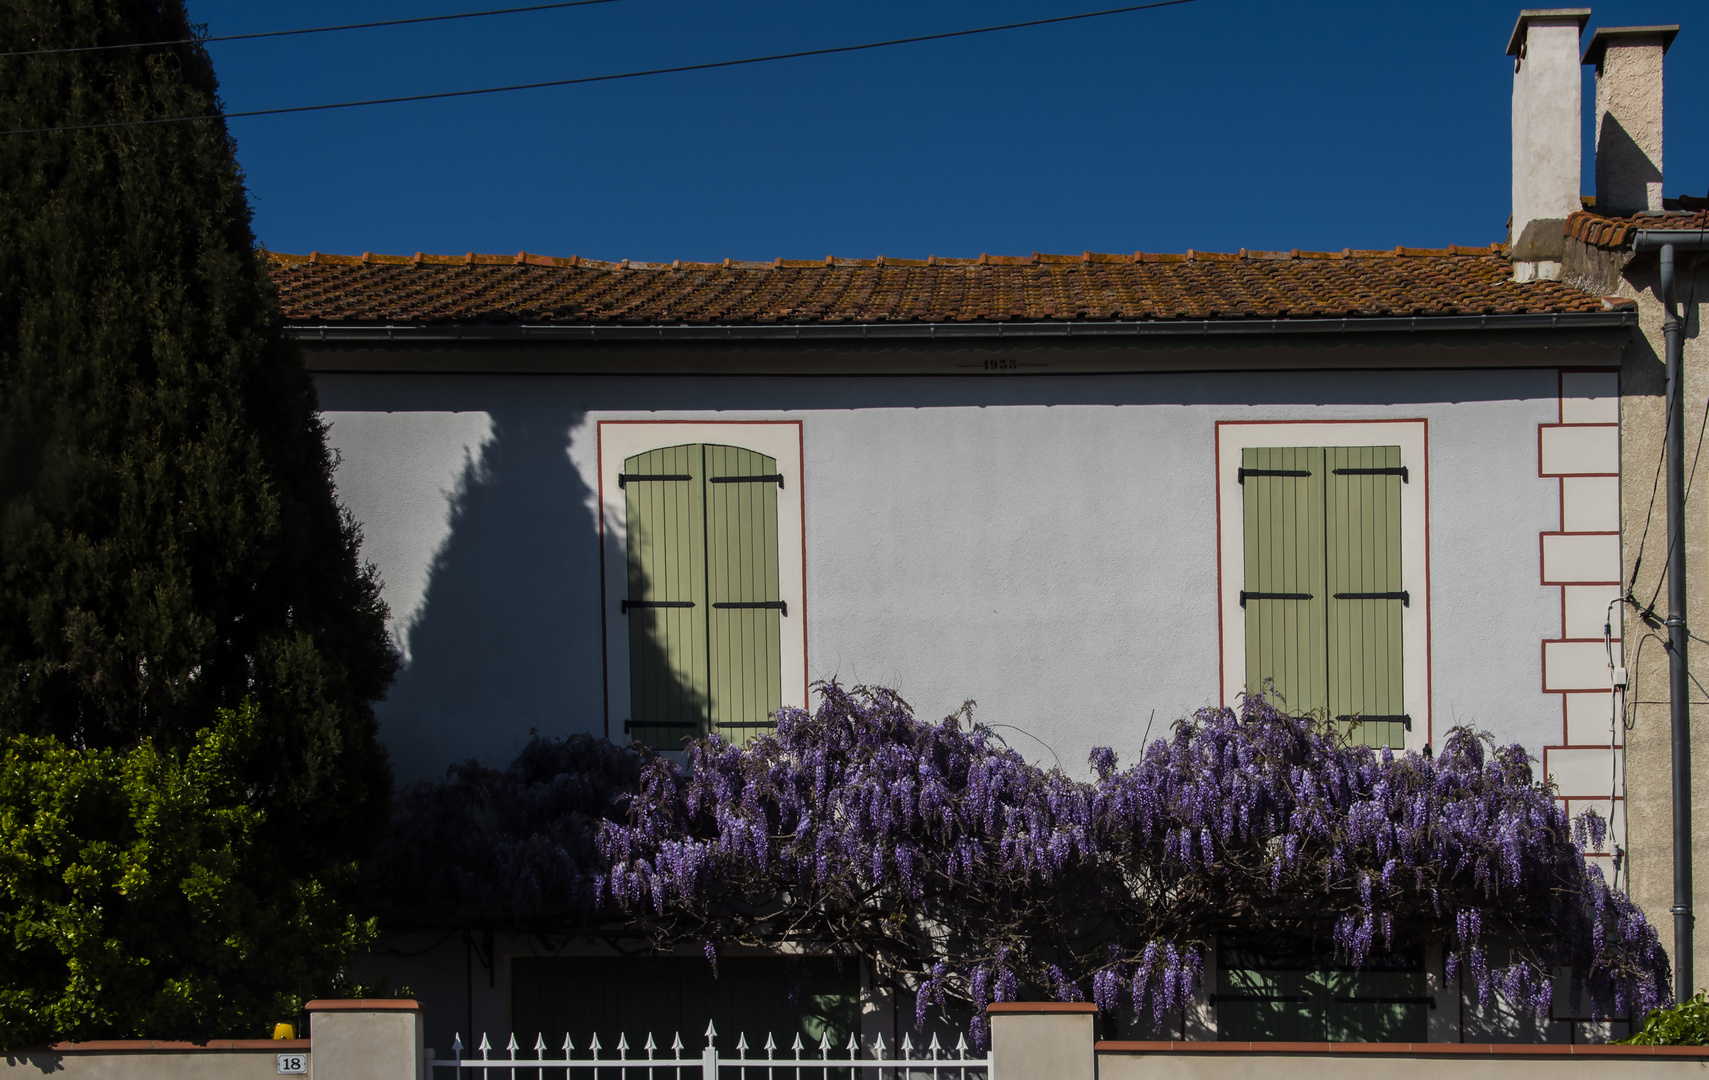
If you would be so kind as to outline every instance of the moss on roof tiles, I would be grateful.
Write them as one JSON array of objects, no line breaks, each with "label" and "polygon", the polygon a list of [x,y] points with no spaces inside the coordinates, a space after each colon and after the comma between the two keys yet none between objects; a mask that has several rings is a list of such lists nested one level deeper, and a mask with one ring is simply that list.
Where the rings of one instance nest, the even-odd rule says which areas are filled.
[{"label": "moss on roof tiles", "polygon": [[[1601,302],[1560,282],[1516,283],[1499,246],[1335,252],[1267,251],[999,256],[982,255],[978,259],[900,258],[647,263],[533,255],[296,255],[269,253],[287,320],[303,324],[374,323],[534,322],[579,325],[676,323],[823,323],[1112,319],[1153,320],[1360,317],[1396,314],[1438,315],[1597,311]],[[1606,218],[1581,224],[1587,235],[1607,234]]]}]

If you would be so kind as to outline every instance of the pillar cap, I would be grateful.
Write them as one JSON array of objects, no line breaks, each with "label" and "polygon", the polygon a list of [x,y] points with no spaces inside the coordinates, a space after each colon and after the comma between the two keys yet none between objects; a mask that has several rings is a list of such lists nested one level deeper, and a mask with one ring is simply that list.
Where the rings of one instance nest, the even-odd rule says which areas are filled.
[{"label": "pillar cap", "polygon": [[421,1005],[414,999],[318,999],[309,1001],[304,1007],[308,1012],[329,1011],[421,1011]]},{"label": "pillar cap", "polygon": [[1099,1012],[1097,1004],[1084,1002],[999,1002],[990,1004],[986,1010],[988,1014],[1034,1014],[1057,1013],[1090,1014]]}]

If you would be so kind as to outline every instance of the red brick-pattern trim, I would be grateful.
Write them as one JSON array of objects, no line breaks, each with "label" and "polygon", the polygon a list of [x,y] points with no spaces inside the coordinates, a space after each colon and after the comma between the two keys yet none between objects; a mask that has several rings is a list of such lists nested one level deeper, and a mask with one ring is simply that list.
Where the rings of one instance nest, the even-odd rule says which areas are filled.
[{"label": "red brick-pattern trim", "polygon": [[[83,1042],[61,1042],[52,1044],[42,1049],[62,1053],[122,1052],[245,1051],[276,1049],[283,1052],[311,1050],[311,1039],[247,1039],[243,1040],[212,1040],[205,1044],[179,1041],[139,1040],[99,1040]],[[20,1054],[29,1053],[29,1047],[15,1051]]]},{"label": "red brick-pattern trim", "polygon": [[[1604,750],[1611,756],[1618,752],[1615,746],[1604,744],[1573,744],[1568,727],[1568,702],[1572,696],[1594,695],[1607,703],[1613,689],[1551,689],[1548,668],[1548,645],[1572,642],[1601,646],[1602,638],[1577,638],[1568,636],[1566,598],[1568,587],[1620,586],[1619,577],[1609,581],[1570,581],[1546,576],[1542,554],[1544,538],[1566,536],[1620,536],[1616,533],[1588,530],[1566,531],[1566,479],[1578,477],[1605,476],[1619,478],[1617,456],[1615,472],[1591,473],[1544,472],[1543,431],[1582,428],[1611,428],[1618,432],[1618,421],[1567,422],[1566,372],[1557,374],[1558,402],[1556,421],[1537,425],[1538,477],[1554,482],[1558,511],[1556,528],[1540,531],[1538,554],[1539,584],[1557,591],[1560,614],[1560,632],[1540,642],[1540,686],[1545,697],[1557,699],[1562,731],[1558,741],[1542,747],[1543,774],[1548,777],[1550,749]],[[1556,793],[1570,814],[1573,802],[1588,806],[1598,805],[1606,813],[1609,798],[1596,792],[1568,791]],[[1551,1021],[1568,1023],[1576,1036],[1576,1024],[1590,1018],[1551,1015]],[[1614,622],[1613,639],[1616,649],[1621,649],[1620,622]],[[1604,369],[1598,373],[1614,376],[1615,397],[1618,402],[1618,373]],[[1574,220],[1582,217],[1577,213],[1568,219],[1568,230],[1571,235]],[[1612,852],[1598,853],[1606,859]],[[1615,570],[1624,565],[1622,558]]]},{"label": "red brick-pattern trim", "polygon": [[307,1012],[328,1011],[420,1011],[422,1007],[415,999],[316,999],[308,1002],[304,1007]]},{"label": "red brick-pattern trim", "polygon": [[1095,1051],[1110,1053],[1202,1053],[1249,1054],[1375,1055],[1398,1056],[1431,1055],[1462,1057],[1575,1057],[1626,1058],[1680,1057],[1709,1059],[1709,1046],[1630,1046],[1571,1044],[1423,1043],[1241,1042],[1235,1041],[1100,1041],[1095,1043]]},{"label": "red brick-pattern trim", "polygon": [[1075,1002],[1000,1002],[987,1005],[987,1014],[1059,1014],[1063,1013],[1082,1014],[1093,1014],[1099,1011],[1095,1003]]}]

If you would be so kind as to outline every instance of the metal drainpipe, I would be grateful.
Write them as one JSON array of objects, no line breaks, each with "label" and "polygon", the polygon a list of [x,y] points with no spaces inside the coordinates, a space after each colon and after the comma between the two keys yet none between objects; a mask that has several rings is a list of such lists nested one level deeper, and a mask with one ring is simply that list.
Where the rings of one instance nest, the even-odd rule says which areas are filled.
[{"label": "metal drainpipe", "polygon": [[1687,660],[1686,593],[1686,553],[1684,540],[1683,399],[1683,322],[1676,304],[1675,245],[1666,243],[1660,250],[1661,290],[1665,313],[1663,328],[1666,358],[1667,430],[1665,453],[1667,468],[1668,583],[1667,612],[1672,763],[1674,897],[1673,904],[1676,1001],[1686,1001],[1694,991],[1691,832],[1690,722]]}]

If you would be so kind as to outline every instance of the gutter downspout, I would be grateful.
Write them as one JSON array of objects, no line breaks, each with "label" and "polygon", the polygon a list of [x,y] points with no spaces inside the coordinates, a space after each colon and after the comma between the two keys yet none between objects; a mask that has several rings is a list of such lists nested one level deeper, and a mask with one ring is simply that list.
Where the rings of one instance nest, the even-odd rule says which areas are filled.
[{"label": "gutter downspout", "polygon": [[1635,249],[1659,251],[1660,291],[1665,313],[1663,328],[1666,367],[1667,421],[1665,453],[1667,476],[1667,617],[1664,624],[1668,628],[1673,812],[1674,942],[1675,1001],[1687,1001],[1694,991],[1691,827],[1690,726],[1687,658],[1686,593],[1686,563],[1684,537],[1683,402],[1683,344],[1684,322],[1677,305],[1676,250],[1706,250],[1703,230],[1639,231]]},{"label": "gutter downspout", "polygon": [[1672,754],[1674,919],[1676,1001],[1687,1001],[1694,991],[1692,890],[1690,736],[1686,611],[1686,553],[1684,540],[1683,407],[1683,326],[1676,302],[1675,245],[1667,244],[1660,253],[1662,297],[1666,314],[1663,325],[1666,358],[1667,432],[1665,452],[1667,463],[1668,588],[1666,625],[1668,629],[1670,709]]}]

